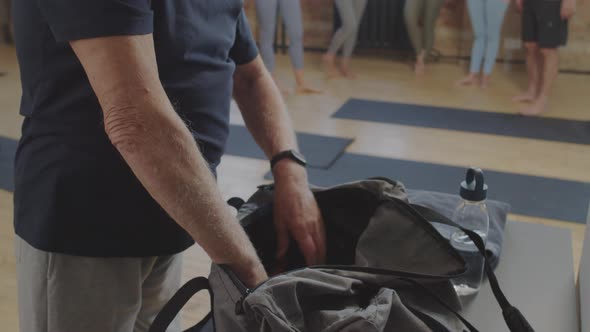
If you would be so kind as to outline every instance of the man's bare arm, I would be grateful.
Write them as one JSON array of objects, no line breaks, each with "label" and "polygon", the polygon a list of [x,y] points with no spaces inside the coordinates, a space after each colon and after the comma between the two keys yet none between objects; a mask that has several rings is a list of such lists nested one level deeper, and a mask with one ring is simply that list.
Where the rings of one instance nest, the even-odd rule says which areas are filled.
[{"label": "man's bare arm", "polygon": [[80,60],[103,109],[105,128],[109,138],[147,190],[175,221],[179,223],[204,249],[216,263],[229,265],[249,286],[266,279],[266,275],[248,238],[228,209],[218,190],[214,179],[190,132],[174,110],[159,80],[152,35],[137,36],[119,36],[90,39],[71,42],[71,46]]},{"label": "man's bare arm", "polygon": [[[283,258],[288,248],[290,233],[296,241],[304,254],[308,265],[320,264],[324,262],[326,253],[324,227],[319,209],[309,188],[307,174],[304,168],[290,160],[284,160],[277,163],[272,170],[275,182],[275,225],[277,230],[278,250],[277,256],[279,260]],[[238,104],[247,126],[258,144],[262,148],[269,159],[281,151],[297,148],[296,139],[290,119],[280,93],[273,80],[264,66],[260,56],[251,62],[238,67],[234,76],[234,97]]]}]

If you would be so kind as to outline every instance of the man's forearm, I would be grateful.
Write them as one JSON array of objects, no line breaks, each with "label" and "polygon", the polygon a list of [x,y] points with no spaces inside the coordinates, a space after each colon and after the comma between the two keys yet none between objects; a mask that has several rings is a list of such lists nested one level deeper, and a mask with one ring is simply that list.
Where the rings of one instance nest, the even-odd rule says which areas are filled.
[{"label": "man's forearm", "polygon": [[234,80],[234,96],[249,130],[258,144],[263,150],[269,159],[279,152],[289,149],[297,149],[297,144],[292,125],[279,91],[271,77],[265,69],[260,57],[250,63],[238,67]]},{"label": "man's forearm", "polygon": [[229,211],[216,187],[213,177],[192,136],[180,118],[174,111],[159,78],[152,35],[133,35],[129,36],[114,36],[72,41],[71,46],[81,62],[103,110],[105,129],[110,139],[145,188],[172,218],[192,235],[216,263],[230,265],[247,282],[253,283],[265,277],[265,273],[249,240],[241,227]]},{"label": "man's forearm", "polygon": [[120,109],[114,107],[105,111],[105,126],[111,140],[141,182],[154,198],[205,250],[216,263],[227,264],[237,269],[244,269],[244,265],[257,263],[256,255],[246,235],[241,229],[223,201],[217,189],[216,184],[205,160],[199,152],[192,136],[178,116],[174,112],[163,90],[148,93]]}]

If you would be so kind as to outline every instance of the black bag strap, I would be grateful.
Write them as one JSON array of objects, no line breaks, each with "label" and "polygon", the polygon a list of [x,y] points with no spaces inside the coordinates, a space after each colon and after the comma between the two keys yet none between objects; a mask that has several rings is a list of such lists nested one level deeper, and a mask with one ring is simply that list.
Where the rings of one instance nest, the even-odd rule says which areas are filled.
[{"label": "black bag strap", "polygon": [[[211,299],[211,308],[213,311],[213,294],[210,287],[208,279],[204,277],[198,277],[189,281],[178,290],[168,302],[156,317],[148,332],[166,332],[169,326],[181,310],[195,294],[203,290],[207,290],[209,292]],[[212,314],[210,313],[196,325],[187,331],[199,331],[209,320],[213,319]]]},{"label": "black bag strap", "polygon": [[484,258],[484,263],[485,269],[492,291],[502,310],[505,321],[511,332],[534,332],[533,329],[519,310],[510,304],[500,287],[499,283],[491,266],[489,263],[486,253],[484,241],[477,233],[462,227],[441,214],[426,207],[414,204],[409,204],[413,209],[429,221],[441,223],[461,229],[474,243],[478,249],[480,253]]}]

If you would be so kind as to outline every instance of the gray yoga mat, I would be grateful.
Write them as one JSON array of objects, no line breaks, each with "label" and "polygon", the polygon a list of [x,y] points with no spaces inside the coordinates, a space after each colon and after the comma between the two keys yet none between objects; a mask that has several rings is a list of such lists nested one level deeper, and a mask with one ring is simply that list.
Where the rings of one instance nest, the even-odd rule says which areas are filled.
[{"label": "gray yoga mat", "polygon": [[465,110],[443,107],[385,102],[357,99],[350,99],[332,116],[335,118],[348,119],[413,126],[488,134],[581,144],[590,144],[590,121],[581,121],[562,119],[538,117],[527,117],[511,114]]},{"label": "gray yoga mat", "polygon": [[[484,170],[486,181],[489,186],[488,198],[509,203],[512,207],[512,213],[581,223],[585,223],[588,200],[590,196],[590,183],[564,180]],[[408,188],[455,194],[458,194],[460,181],[464,179],[466,168],[419,162],[384,158],[346,153],[333,166],[330,170],[308,169],[310,183],[320,186],[328,186],[370,177],[383,176],[402,181]],[[270,178],[270,172],[265,178]]]},{"label": "gray yoga mat", "polygon": [[[298,142],[301,150],[307,159],[309,167],[314,168],[327,169],[343,154],[345,150],[353,141],[352,139],[302,133],[297,133]],[[252,136],[244,126],[235,125],[231,125],[229,138],[227,143],[226,154],[244,157],[260,159],[267,159],[262,150],[257,146]]]},{"label": "gray yoga mat", "polygon": [[13,166],[14,162],[14,158],[16,151],[17,145],[17,141],[15,140],[3,137],[0,136],[0,189],[10,191],[14,191],[14,170]]}]

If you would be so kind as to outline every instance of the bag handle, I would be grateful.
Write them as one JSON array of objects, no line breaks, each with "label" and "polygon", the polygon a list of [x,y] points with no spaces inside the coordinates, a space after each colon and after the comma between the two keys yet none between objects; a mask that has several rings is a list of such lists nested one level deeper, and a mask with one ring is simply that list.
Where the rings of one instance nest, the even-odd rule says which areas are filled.
[{"label": "bag handle", "polygon": [[426,219],[430,221],[437,222],[461,229],[471,239],[478,249],[480,253],[484,258],[484,266],[493,293],[502,310],[505,321],[511,332],[534,332],[533,329],[519,310],[510,304],[500,287],[497,279],[487,257],[484,242],[478,234],[470,230],[464,228],[437,212],[422,206],[414,204],[409,204],[412,208]]},{"label": "bag handle", "polygon": [[[181,310],[195,294],[203,290],[207,290],[209,292],[211,299],[211,308],[213,308],[213,296],[208,279],[204,277],[198,277],[189,281],[180,288],[167,303],[156,317],[148,332],[166,332],[169,326]],[[188,331],[198,331],[209,322],[209,320],[214,318],[211,313],[209,313],[196,325]]]}]

